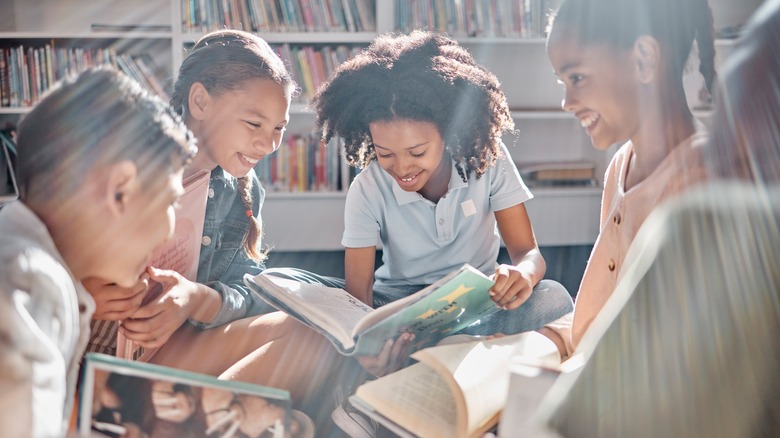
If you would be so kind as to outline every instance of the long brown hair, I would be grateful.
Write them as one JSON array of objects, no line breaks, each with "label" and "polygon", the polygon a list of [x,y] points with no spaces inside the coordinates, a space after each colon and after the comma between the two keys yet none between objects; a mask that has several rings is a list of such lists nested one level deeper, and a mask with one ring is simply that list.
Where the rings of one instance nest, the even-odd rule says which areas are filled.
[{"label": "long brown hair", "polygon": [[[191,86],[197,82],[201,83],[209,93],[217,95],[223,92],[239,89],[247,80],[259,78],[269,79],[288,88],[291,94],[297,93],[298,89],[289,71],[283,62],[272,49],[265,40],[251,33],[234,30],[221,30],[204,35],[195,45],[180,67],[178,78],[174,86],[171,102],[172,106],[182,115],[188,114],[188,97]],[[244,250],[249,257],[258,261],[264,260],[265,254],[259,249],[262,232],[262,226],[258,217],[248,213],[249,228],[244,237]],[[247,212],[253,211],[252,186],[253,182],[250,176],[238,178],[239,194]]]}]

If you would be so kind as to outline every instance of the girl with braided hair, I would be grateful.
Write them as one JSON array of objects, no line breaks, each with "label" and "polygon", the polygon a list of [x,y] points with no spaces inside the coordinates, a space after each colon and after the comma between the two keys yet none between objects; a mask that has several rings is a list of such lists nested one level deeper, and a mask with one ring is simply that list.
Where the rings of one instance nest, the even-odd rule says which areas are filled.
[{"label": "girl with braided hair", "polygon": [[694,119],[685,96],[682,78],[693,43],[697,42],[700,68],[709,91],[715,77],[712,13],[706,0],[565,0],[551,21],[547,43],[548,57],[566,92],[561,107],[576,116],[597,149],[605,149],[614,144],[624,143],[612,159],[605,174],[599,234],[591,254],[577,295],[573,317],[559,321],[550,328],[564,356],[571,352],[615,288],[627,250],[644,220],[656,205],[706,178],[702,147],[705,141],[703,126]]},{"label": "girl with braided hair", "polygon": [[[289,105],[297,87],[283,62],[263,39],[247,32],[224,30],[210,33],[200,39],[182,63],[170,102],[197,139],[198,152],[185,170],[185,177],[205,169],[211,172],[197,277],[195,283],[172,271],[148,268],[149,278],[164,285],[160,297],[142,305],[127,298],[122,312],[120,330],[129,339],[146,349],[159,348],[149,360],[154,363],[216,376],[287,389],[295,402],[303,401],[319,388],[332,366],[338,366],[338,355],[326,339],[266,304],[242,283],[243,274],[257,275],[265,268],[261,240],[260,210],[264,199],[264,191],[254,171],[256,162],[279,148],[289,117]],[[87,285],[94,296],[118,287],[95,281]],[[144,290],[145,284],[140,282],[134,289],[124,289],[130,294]]]},{"label": "girl with braided hair", "polygon": [[[572,310],[570,294],[557,282],[542,279],[546,268],[523,203],[531,197],[500,137],[514,128],[507,102],[496,76],[477,63],[467,50],[442,34],[416,31],[408,35],[382,35],[365,50],[339,67],[332,79],[320,89],[312,102],[325,142],[337,135],[345,141],[345,157],[351,165],[362,168],[347,192],[344,233],[346,290],[367,304],[378,307],[416,292],[468,262],[496,281],[489,294],[501,310],[462,331],[472,335],[512,334],[536,329]],[[512,263],[497,263],[501,238],[506,246]],[[376,247],[381,240],[383,265],[374,272]],[[410,343],[407,335],[403,335],[393,348]],[[379,370],[360,361],[370,371],[380,375],[388,370]],[[388,346],[380,356],[387,359]],[[379,369],[387,362],[379,359]]]}]

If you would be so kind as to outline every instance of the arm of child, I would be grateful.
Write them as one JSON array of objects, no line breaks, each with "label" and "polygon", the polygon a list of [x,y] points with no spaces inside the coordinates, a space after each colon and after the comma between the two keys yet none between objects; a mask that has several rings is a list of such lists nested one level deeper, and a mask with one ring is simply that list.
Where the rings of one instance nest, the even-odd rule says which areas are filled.
[{"label": "arm of child", "polygon": [[500,265],[493,277],[495,284],[490,292],[496,304],[508,310],[512,310],[521,306],[531,294],[534,286],[542,279],[546,270],[546,264],[538,248],[528,214],[523,204],[519,204],[495,212],[498,228],[513,265]]},{"label": "arm of child", "polygon": [[345,248],[345,278],[346,290],[351,294],[371,307],[373,302],[373,285],[376,251],[376,246],[360,248]]}]

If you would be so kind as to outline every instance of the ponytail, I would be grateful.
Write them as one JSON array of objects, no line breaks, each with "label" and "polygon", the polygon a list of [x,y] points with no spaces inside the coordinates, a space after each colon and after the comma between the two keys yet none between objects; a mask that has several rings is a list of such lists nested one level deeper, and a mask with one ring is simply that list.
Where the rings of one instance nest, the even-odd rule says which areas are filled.
[{"label": "ponytail", "polygon": [[246,213],[249,226],[243,240],[244,249],[248,257],[258,262],[262,262],[267,258],[267,254],[259,249],[260,242],[262,235],[262,225],[259,219],[253,213],[253,201],[252,192],[253,182],[250,176],[246,176],[238,179],[239,194],[246,209]]},{"label": "ponytail", "polygon": [[699,70],[704,78],[707,91],[712,95],[714,81],[716,74],[715,67],[714,24],[712,12],[707,0],[697,0],[692,2],[697,11],[692,11],[692,15],[696,34],[695,39],[698,47],[699,59]]}]

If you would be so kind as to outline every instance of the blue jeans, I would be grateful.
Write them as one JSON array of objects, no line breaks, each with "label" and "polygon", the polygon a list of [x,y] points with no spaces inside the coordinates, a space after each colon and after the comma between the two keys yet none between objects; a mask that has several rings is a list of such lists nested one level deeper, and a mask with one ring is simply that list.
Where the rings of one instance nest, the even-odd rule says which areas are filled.
[{"label": "blue jeans", "polygon": [[[573,302],[570,295],[563,285],[553,280],[542,280],[534,288],[532,293],[523,305],[514,310],[499,310],[459,331],[460,334],[477,335],[490,335],[498,333],[502,333],[507,335],[536,330],[568,313],[573,312]],[[323,276],[296,268],[269,268],[263,272],[305,283],[316,284],[344,289],[345,281],[339,278]],[[412,285],[399,287],[381,286],[375,285],[373,291],[373,307],[376,308],[416,292],[427,285]]]}]

